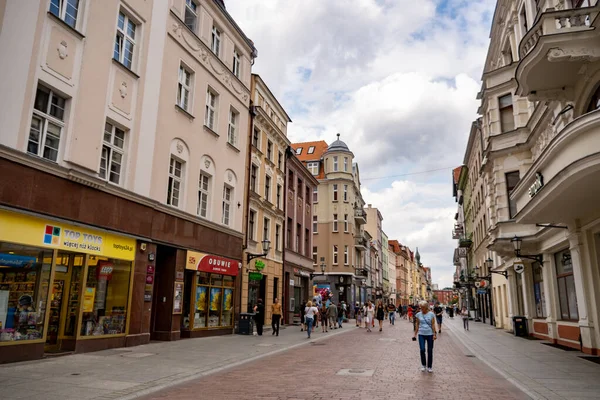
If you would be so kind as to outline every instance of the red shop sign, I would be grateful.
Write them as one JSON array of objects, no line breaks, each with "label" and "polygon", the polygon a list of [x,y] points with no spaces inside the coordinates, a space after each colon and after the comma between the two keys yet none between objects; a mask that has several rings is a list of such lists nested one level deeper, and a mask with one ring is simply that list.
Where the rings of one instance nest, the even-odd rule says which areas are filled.
[{"label": "red shop sign", "polygon": [[237,275],[241,265],[239,261],[219,256],[202,253],[188,252],[188,260],[186,268],[204,272],[221,274],[233,276]]},{"label": "red shop sign", "polygon": [[106,279],[107,280],[111,280],[114,268],[113,264],[107,261],[99,261],[97,264],[97,276],[98,280]]}]

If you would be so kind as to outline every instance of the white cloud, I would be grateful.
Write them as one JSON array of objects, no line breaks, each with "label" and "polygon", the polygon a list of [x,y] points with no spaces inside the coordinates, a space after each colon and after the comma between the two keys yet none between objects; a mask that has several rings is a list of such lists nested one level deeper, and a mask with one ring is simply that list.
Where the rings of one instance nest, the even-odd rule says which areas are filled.
[{"label": "white cloud", "polygon": [[[389,176],[460,165],[470,125],[476,115],[479,80],[487,49],[490,19],[495,0],[318,0],[291,1],[287,0],[226,0],[226,7],[240,26],[255,43],[259,54],[252,72],[260,74],[294,120],[287,133],[293,141],[322,139],[331,142],[339,131],[355,155],[363,178]],[[450,237],[456,206],[451,196],[450,170],[438,173],[406,177],[401,180],[363,180],[364,198],[383,212],[385,233],[412,248],[418,247],[424,264],[432,267],[433,278],[441,287],[451,285],[453,268],[451,264],[454,244]]]}]

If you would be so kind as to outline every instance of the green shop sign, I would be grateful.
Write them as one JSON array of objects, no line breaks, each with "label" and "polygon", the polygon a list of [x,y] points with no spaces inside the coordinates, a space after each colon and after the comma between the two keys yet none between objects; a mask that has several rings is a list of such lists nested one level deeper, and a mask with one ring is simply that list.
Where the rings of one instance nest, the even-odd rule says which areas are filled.
[{"label": "green shop sign", "polygon": [[259,271],[263,270],[265,268],[265,264],[262,260],[259,260],[255,261],[255,268]]},{"label": "green shop sign", "polygon": [[249,280],[257,281],[262,280],[262,274],[259,272],[249,272]]}]

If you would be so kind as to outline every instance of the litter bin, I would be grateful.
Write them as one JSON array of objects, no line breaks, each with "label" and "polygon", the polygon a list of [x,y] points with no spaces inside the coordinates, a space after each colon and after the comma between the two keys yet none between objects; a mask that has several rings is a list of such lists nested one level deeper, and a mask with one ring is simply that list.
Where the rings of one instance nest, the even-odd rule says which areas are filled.
[{"label": "litter bin", "polygon": [[240,313],[240,316],[238,328],[238,334],[248,335],[252,335],[253,331],[254,315],[256,314],[252,313]]},{"label": "litter bin", "polygon": [[513,324],[514,332],[515,336],[526,337],[528,334],[527,324],[527,320],[526,317],[520,316],[514,316],[513,319]]}]

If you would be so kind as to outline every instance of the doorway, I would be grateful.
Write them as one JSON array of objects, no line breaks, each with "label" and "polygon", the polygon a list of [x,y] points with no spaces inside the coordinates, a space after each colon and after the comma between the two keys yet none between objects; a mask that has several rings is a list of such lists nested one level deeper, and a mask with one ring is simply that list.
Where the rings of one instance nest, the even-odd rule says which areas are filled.
[{"label": "doorway", "polygon": [[263,305],[266,305],[266,289],[267,275],[262,275],[262,278],[259,280],[249,280],[248,285],[248,312],[251,313],[253,312],[253,308],[257,303],[259,298],[263,300]]}]

